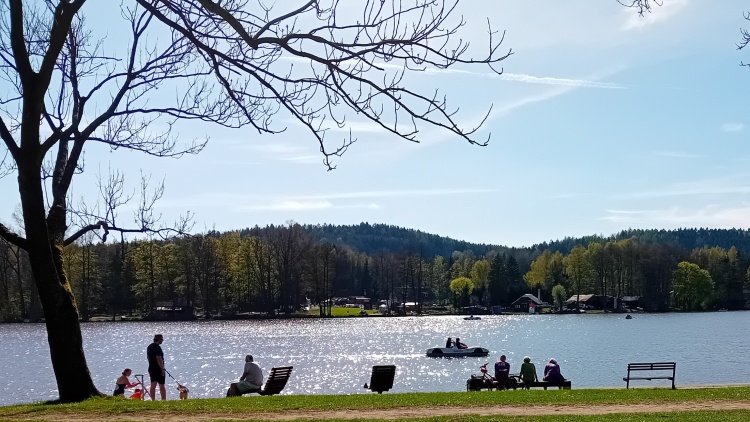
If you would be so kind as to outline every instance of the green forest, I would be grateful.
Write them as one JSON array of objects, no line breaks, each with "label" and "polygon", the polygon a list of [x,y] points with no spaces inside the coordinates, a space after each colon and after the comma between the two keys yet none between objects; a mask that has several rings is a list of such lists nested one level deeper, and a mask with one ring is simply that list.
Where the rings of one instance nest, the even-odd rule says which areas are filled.
[{"label": "green forest", "polygon": [[[320,316],[327,316],[336,297],[366,296],[375,304],[384,299],[395,303],[416,302],[418,306],[506,306],[524,294],[541,292],[541,300],[559,306],[571,295],[642,296],[645,311],[744,309],[750,274],[750,234],[744,230],[693,229],[665,230],[628,230],[609,237],[595,236],[559,240],[522,248],[470,243],[400,227],[366,223],[350,226],[289,224],[278,226],[256,227],[236,231],[214,232],[163,239],[157,238],[103,242],[89,235],[66,247],[63,268],[71,282],[83,321],[95,316],[151,315],[160,304],[191,306],[207,317],[227,317],[248,312],[264,315],[293,314],[308,302],[320,305]],[[0,239],[0,321],[40,321],[43,316],[25,252]]]}]

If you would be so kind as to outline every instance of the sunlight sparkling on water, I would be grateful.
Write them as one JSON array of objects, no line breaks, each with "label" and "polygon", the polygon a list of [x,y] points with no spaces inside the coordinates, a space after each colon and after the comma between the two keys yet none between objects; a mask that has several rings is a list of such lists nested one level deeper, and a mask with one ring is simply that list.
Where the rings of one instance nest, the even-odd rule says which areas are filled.
[{"label": "sunlight sparkling on water", "polygon": [[[677,385],[717,383],[744,383],[750,379],[750,369],[745,363],[750,312],[725,312],[721,313],[647,315],[637,314],[633,320],[625,320],[623,315],[505,316],[482,316],[482,320],[468,321],[458,316],[430,317],[316,319],[300,320],[88,323],[82,324],[86,355],[94,381],[101,391],[111,393],[116,377],[127,366],[136,374],[147,373],[145,349],[157,332],[163,334],[167,369],[177,381],[190,387],[190,397],[223,397],[230,382],[236,381],[241,374],[246,353],[253,354],[266,374],[275,366],[293,365],[294,370],[283,394],[345,394],[368,393],[363,387],[374,364],[396,364],[398,369],[392,392],[421,391],[465,391],[466,379],[485,362],[494,363],[501,354],[506,354],[514,372],[518,372],[523,356],[530,355],[540,374],[547,360],[553,356],[560,362],[563,374],[573,381],[573,387],[621,387],[626,363],[638,361],[677,361]],[[4,383],[0,388],[0,405],[56,398],[56,385],[50,362],[44,326],[37,324],[0,324],[0,365],[4,370]],[[489,348],[490,356],[483,358],[435,359],[424,356],[427,348],[443,346],[448,336],[459,337],[468,345]],[[168,377],[168,398],[176,399],[175,381]]]}]

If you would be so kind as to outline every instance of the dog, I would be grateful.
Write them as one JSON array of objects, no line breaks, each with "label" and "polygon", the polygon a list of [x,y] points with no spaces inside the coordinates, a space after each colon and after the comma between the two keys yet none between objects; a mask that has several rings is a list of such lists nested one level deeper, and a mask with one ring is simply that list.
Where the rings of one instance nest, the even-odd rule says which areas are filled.
[{"label": "dog", "polygon": [[185,386],[178,383],[178,385],[177,389],[179,392],[179,398],[180,400],[184,400],[188,399],[188,397],[189,389]]}]

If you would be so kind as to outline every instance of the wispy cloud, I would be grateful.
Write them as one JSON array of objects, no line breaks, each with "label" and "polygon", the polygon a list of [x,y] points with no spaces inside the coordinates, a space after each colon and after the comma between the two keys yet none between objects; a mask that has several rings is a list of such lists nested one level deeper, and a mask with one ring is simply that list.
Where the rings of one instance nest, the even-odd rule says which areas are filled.
[{"label": "wispy cloud", "polygon": [[239,209],[249,211],[272,211],[295,212],[301,212],[316,211],[332,209],[379,209],[380,205],[373,203],[341,204],[335,204],[329,201],[282,201],[265,204],[243,206]]},{"label": "wispy cloud", "polygon": [[717,179],[678,184],[652,189],[613,195],[612,198],[619,199],[653,198],[666,197],[689,196],[714,196],[727,195],[750,194],[750,185],[741,183],[732,184],[732,181]]},{"label": "wispy cloud", "polygon": [[289,195],[225,193],[217,192],[172,200],[163,200],[160,207],[180,207],[185,208],[222,206],[240,210],[292,210],[296,211],[317,210],[332,208],[366,208],[373,209],[380,208],[380,204],[370,201],[363,203],[352,203],[347,200],[368,200],[409,197],[424,197],[454,195],[484,194],[497,192],[497,189],[485,188],[455,188],[451,189],[422,189],[400,190],[364,191]]},{"label": "wispy cloud", "polygon": [[731,133],[735,132],[739,132],[743,130],[744,128],[744,124],[740,123],[725,123],[721,128],[722,131]]},{"label": "wispy cloud", "polygon": [[[587,88],[624,89],[625,85],[614,83],[600,82],[595,80],[547,77],[540,77],[527,74],[502,72],[501,74],[490,72],[478,72],[452,68],[450,69],[424,68],[422,72],[426,74],[443,75],[448,75],[453,74],[495,79],[513,82],[518,82],[532,84],[563,86]],[[402,66],[392,64],[380,63],[379,66],[385,68],[390,68],[402,70]]]},{"label": "wispy cloud", "polygon": [[562,86],[585,88],[623,89],[626,87],[620,84],[601,82],[583,79],[556,78],[554,77],[539,77],[527,74],[511,73],[502,73],[502,74],[483,72],[476,72],[454,69],[426,69],[425,73],[444,73],[463,74],[481,77],[497,79],[507,81],[534,84]]},{"label": "wispy cloud", "polygon": [[618,223],[637,224],[652,227],[683,227],[687,226],[702,227],[727,228],[746,227],[750,218],[750,207],[720,207],[713,204],[699,209],[687,209],[679,207],[674,207],[665,209],[643,210],[607,210],[606,215],[600,219]]},{"label": "wispy cloud", "polygon": [[423,196],[435,196],[452,195],[493,193],[498,191],[497,189],[481,188],[456,188],[454,189],[430,189],[398,190],[367,191],[310,195],[296,196],[294,198],[311,200],[318,199],[346,199],[369,198],[386,198]]},{"label": "wispy cloud", "polygon": [[305,211],[318,210],[332,208],[333,204],[328,201],[282,201],[279,202],[261,205],[249,205],[240,207],[245,210],[258,211]]},{"label": "wispy cloud", "polygon": [[253,143],[248,141],[228,140],[229,148],[237,152],[233,154],[235,159],[226,161],[227,165],[233,162],[240,164],[245,163],[241,159],[243,153],[247,154],[247,158],[251,159],[255,162],[264,162],[268,160],[272,160],[303,164],[320,164],[322,161],[322,156],[314,153],[312,145],[295,145],[293,140],[284,141],[264,142]]},{"label": "wispy cloud", "polygon": [[571,199],[580,198],[586,196],[585,194],[581,193],[562,193],[560,194],[556,194],[549,197],[552,199]]},{"label": "wispy cloud", "polygon": [[672,151],[657,151],[652,154],[659,157],[665,157],[683,159],[693,159],[704,158],[707,156],[700,154],[692,154],[684,152]]},{"label": "wispy cloud", "polygon": [[321,164],[323,161],[323,157],[321,153],[317,155],[305,155],[282,157],[278,158],[279,160],[298,163],[305,164]]},{"label": "wispy cloud", "polygon": [[642,16],[632,9],[628,8],[622,12],[627,17],[621,29],[625,31],[642,29],[649,26],[668,20],[679,13],[687,4],[688,0],[664,0],[662,5],[654,5],[650,13],[646,13]]}]

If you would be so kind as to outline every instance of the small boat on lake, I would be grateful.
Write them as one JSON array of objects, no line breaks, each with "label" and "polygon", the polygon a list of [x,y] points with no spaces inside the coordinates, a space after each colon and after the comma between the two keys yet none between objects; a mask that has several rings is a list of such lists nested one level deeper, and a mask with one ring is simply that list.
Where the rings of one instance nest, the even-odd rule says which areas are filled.
[{"label": "small boat on lake", "polygon": [[489,350],[485,348],[479,347],[471,347],[464,349],[459,349],[455,347],[450,348],[433,348],[427,349],[426,354],[427,357],[483,357],[489,355]]},{"label": "small boat on lake", "polygon": [[481,320],[481,317],[476,316],[472,315],[470,316],[462,318],[465,320]]}]

